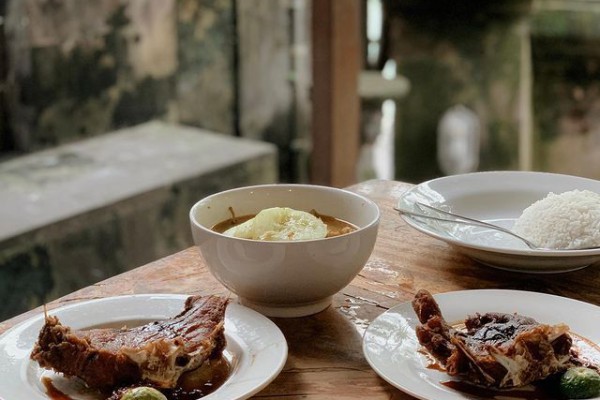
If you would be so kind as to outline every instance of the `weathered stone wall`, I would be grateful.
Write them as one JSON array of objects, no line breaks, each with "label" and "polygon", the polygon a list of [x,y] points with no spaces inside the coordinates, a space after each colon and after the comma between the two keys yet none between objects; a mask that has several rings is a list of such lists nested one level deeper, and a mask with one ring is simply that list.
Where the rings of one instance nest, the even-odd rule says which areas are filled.
[{"label": "weathered stone wall", "polygon": [[175,75],[177,71],[177,42],[175,16],[177,3],[173,0],[147,0],[127,2],[108,0],[85,2],[74,0],[52,1],[27,0],[7,2],[6,31],[9,62],[8,84],[9,121],[17,150],[30,151],[109,132],[117,127],[133,125],[157,117],[167,118],[174,93]]},{"label": "weathered stone wall", "polygon": [[276,145],[279,151],[280,177],[281,181],[301,181],[305,180],[307,165],[302,161],[308,151],[308,147],[303,147],[310,135],[310,102],[311,79],[309,21],[310,10],[307,5],[308,1],[273,0],[246,0],[237,2],[239,55],[239,130],[243,136],[267,141]]},{"label": "weathered stone wall", "polygon": [[178,68],[174,77],[176,86],[175,93],[174,118],[182,123],[232,135],[237,133],[237,108],[236,101],[237,69],[235,58],[237,53],[234,0],[177,0],[176,18],[177,32],[177,52]]},{"label": "weathered stone wall", "polygon": [[432,1],[407,1],[399,2],[390,0],[386,4],[389,17],[387,32],[387,55],[398,63],[398,72],[411,82],[411,91],[400,104],[396,127],[396,178],[416,182],[432,178],[442,174],[437,162],[437,128],[443,113],[455,105],[463,105],[474,111],[481,123],[480,152],[479,169],[518,169],[519,98],[523,40],[528,34],[524,20],[528,15],[530,1],[509,0],[492,2],[469,0],[447,3]]},{"label": "weathered stone wall", "polygon": [[304,175],[298,160],[301,156],[296,143],[309,137],[310,79],[308,0],[134,0],[8,0],[4,14],[7,58],[6,98],[8,103],[7,124],[0,141],[0,152],[14,149],[27,152],[87,138],[157,118],[211,130],[217,132],[262,140],[276,144],[280,151],[280,175],[283,180],[296,180]]}]

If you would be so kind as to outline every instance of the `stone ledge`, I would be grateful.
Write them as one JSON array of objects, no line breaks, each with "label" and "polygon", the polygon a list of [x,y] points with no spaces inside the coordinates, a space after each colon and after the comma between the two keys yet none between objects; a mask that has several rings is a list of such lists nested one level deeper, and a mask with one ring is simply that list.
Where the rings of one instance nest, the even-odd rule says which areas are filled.
[{"label": "stone ledge", "polygon": [[102,136],[17,158],[0,164],[0,293],[0,320],[4,319],[47,301],[182,249],[192,244],[188,218],[188,210],[194,202],[209,194],[232,187],[277,182],[277,152],[273,145],[160,122],[152,122]]},{"label": "stone ledge", "polygon": [[0,241],[10,238],[22,233],[147,192],[156,188],[189,179],[259,157],[275,156],[275,147],[265,143],[235,138],[188,127],[167,124],[160,122],[151,122],[94,138],[21,157],[0,164]]}]

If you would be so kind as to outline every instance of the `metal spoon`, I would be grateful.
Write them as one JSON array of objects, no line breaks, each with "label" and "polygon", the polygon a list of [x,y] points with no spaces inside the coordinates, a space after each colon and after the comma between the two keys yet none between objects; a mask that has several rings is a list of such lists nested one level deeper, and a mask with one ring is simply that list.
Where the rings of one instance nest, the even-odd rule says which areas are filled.
[{"label": "metal spoon", "polygon": [[[532,242],[506,228],[493,224],[439,209],[435,207],[417,201],[413,204],[422,212],[417,212],[396,207],[393,208],[402,214],[409,215],[416,218],[422,218],[444,222],[457,223],[467,225],[483,227],[488,228],[502,232],[512,236],[518,239],[527,245],[531,250],[548,250],[552,251],[561,250],[574,250],[595,249],[600,247],[598,246],[587,247],[575,249],[555,249],[542,247],[538,246]],[[453,219],[438,217],[427,214],[423,211],[424,208],[453,218]]]}]

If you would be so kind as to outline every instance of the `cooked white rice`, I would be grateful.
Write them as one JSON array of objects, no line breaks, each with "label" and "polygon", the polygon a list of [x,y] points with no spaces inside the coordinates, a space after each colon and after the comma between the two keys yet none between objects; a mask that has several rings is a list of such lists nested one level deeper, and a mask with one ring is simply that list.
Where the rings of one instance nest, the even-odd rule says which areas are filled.
[{"label": "cooked white rice", "polygon": [[600,246],[600,194],[587,190],[575,190],[558,194],[550,193],[544,198],[534,203],[524,210],[513,226],[513,231],[541,247],[556,249],[574,249],[595,246]]}]

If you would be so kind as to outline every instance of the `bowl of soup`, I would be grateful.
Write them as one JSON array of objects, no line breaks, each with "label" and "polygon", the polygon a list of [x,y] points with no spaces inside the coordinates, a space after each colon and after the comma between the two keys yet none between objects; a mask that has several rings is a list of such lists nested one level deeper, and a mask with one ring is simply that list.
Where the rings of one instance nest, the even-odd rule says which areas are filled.
[{"label": "bowl of soup", "polygon": [[271,184],[236,188],[211,195],[197,202],[190,210],[190,222],[194,242],[198,247],[210,271],[223,285],[236,294],[240,303],[271,317],[298,317],[320,312],[331,304],[332,296],[351,282],[364,266],[371,254],[376,240],[380,216],[378,206],[368,198],[346,190],[326,186],[295,184]]}]

